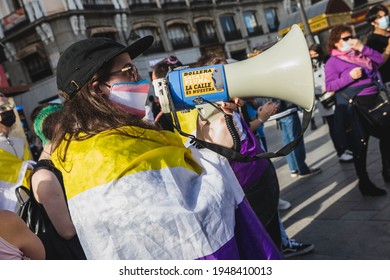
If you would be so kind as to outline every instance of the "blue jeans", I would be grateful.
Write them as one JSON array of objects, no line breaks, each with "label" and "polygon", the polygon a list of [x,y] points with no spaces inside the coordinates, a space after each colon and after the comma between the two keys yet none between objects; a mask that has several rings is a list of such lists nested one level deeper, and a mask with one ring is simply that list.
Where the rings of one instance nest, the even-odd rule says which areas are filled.
[{"label": "blue jeans", "polygon": [[281,235],[282,245],[287,246],[288,244],[289,239],[286,232],[281,219],[279,214],[279,224],[281,232]]},{"label": "blue jeans", "polygon": [[[299,137],[302,129],[300,120],[297,112],[293,113],[280,119],[279,124],[281,129],[283,146],[289,143],[295,139]],[[290,171],[291,172],[297,172],[300,174],[309,172],[310,170],[305,161],[306,155],[303,138],[292,152],[287,155],[286,158]]]}]

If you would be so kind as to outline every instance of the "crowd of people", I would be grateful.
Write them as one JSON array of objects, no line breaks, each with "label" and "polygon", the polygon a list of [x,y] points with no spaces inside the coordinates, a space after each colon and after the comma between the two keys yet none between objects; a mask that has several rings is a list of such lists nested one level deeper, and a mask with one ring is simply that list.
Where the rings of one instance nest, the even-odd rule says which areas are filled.
[{"label": "crowd of people", "polygon": [[[91,38],[74,43],[63,52],[57,64],[57,86],[64,101],[62,104],[44,104],[37,107],[31,117],[35,132],[42,142],[43,150],[37,163],[32,163],[25,140],[12,135],[11,131],[16,121],[14,106],[4,95],[0,95],[0,153],[1,159],[0,182],[0,259],[280,259],[311,252],[314,248],[313,244],[299,242],[287,236],[279,213],[292,205],[281,199],[277,172],[271,160],[262,159],[246,162],[238,161],[190,143],[180,136],[171,114],[162,112],[158,98],[150,93],[150,83],[140,75],[133,61],[153,44],[153,36],[145,36],[129,46],[125,46],[111,39]],[[335,96],[336,101],[333,107],[325,108],[318,102],[319,113],[327,123],[331,140],[341,163],[353,162],[359,182],[358,187],[363,196],[386,196],[386,191],[375,186],[369,177],[366,165],[368,139],[373,134],[365,121],[358,116],[345,97],[356,98],[363,103],[369,103],[378,91],[378,86],[388,87],[390,46],[388,11],[383,5],[376,5],[367,13],[367,21],[375,28],[365,44],[353,36],[353,30],[347,25],[336,25],[330,32],[327,55],[321,46],[316,44],[307,48],[312,60],[316,97],[328,92]],[[195,109],[177,116],[184,131],[194,134],[200,140],[231,148],[236,144],[225,119],[230,118],[239,137],[241,154],[252,157],[267,151],[267,143],[263,128],[266,121],[272,116],[277,120],[283,144],[288,144],[299,136],[302,129],[298,106],[285,101],[260,98],[237,99],[219,104],[213,118],[205,118]],[[16,186],[25,184],[30,187],[37,202],[42,206],[54,229],[56,244],[52,245],[53,237],[33,234],[15,213],[17,205],[14,193]],[[309,167],[305,162],[306,153],[303,139],[286,158],[291,177],[301,178],[319,174],[322,169]],[[176,56],[168,56],[153,67],[152,80],[166,77],[169,72],[183,65]],[[390,150],[385,144],[390,138],[389,131],[382,131],[379,135],[384,182],[390,182]],[[201,56],[195,67],[228,63],[224,57]],[[16,172],[5,172],[11,168]]]}]

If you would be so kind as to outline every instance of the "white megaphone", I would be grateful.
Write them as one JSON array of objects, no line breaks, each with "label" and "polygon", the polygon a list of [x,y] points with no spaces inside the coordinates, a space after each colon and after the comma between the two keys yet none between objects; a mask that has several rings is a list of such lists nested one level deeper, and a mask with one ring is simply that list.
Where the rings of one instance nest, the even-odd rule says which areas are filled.
[{"label": "white megaphone", "polygon": [[242,98],[259,97],[265,97],[284,100],[295,104],[307,111],[312,111],[314,104],[314,86],[312,66],[307,44],[304,36],[298,25],[293,25],[290,31],[276,44],[267,50],[252,58],[232,64],[207,66],[195,68],[180,68],[169,73],[166,78],[158,79],[153,81],[156,96],[159,98],[164,113],[174,112],[193,108],[197,105],[204,104],[204,100],[211,102],[228,101],[236,97]]}]

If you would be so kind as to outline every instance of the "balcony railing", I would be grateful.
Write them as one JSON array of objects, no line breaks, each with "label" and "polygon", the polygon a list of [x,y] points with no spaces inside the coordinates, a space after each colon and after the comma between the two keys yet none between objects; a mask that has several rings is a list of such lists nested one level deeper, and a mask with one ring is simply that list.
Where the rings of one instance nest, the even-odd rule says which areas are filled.
[{"label": "balcony railing", "polygon": [[261,26],[259,26],[257,27],[252,30],[251,31],[253,32],[248,31],[248,36],[251,37],[262,35],[264,34],[264,32]]},{"label": "balcony railing", "polygon": [[228,32],[224,32],[224,36],[226,41],[229,41],[242,39],[242,35],[240,31],[238,30],[234,30],[236,31]]},{"label": "balcony railing", "polygon": [[16,26],[24,26],[29,24],[29,21],[27,17],[23,8],[19,8],[10,14],[6,16],[1,19],[1,24],[3,28],[5,35]]},{"label": "balcony railing", "polygon": [[237,0],[216,0],[217,5],[218,4],[231,3],[237,2]]},{"label": "balcony railing", "polygon": [[162,8],[175,8],[186,7],[186,1],[182,0],[176,1],[168,0],[164,0],[161,4]]},{"label": "balcony railing", "polygon": [[110,10],[115,9],[115,6],[112,4],[101,4],[101,1],[95,0],[83,0],[81,1],[85,10]]},{"label": "balcony railing", "polygon": [[176,39],[172,39],[170,40],[173,48],[176,49],[180,49],[193,47],[192,41],[191,41],[190,37],[185,37],[187,38]]},{"label": "balcony railing", "polygon": [[190,3],[190,4],[192,7],[197,6],[212,5],[213,3],[213,1],[211,0],[192,0]]},{"label": "balcony railing", "polygon": [[129,7],[131,9],[143,9],[154,8],[158,8],[157,3],[158,2],[154,0],[144,1],[135,0],[130,2]]},{"label": "balcony railing", "polygon": [[156,53],[165,52],[164,46],[163,45],[161,41],[155,41],[152,46],[147,49],[148,50],[143,53],[145,55],[152,54]]},{"label": "balcony railing", "polygon": [[202,45],[214,44],[219,42],[217,37],[215,34],[214,36],[204,37],[199,37],[199,40]]}]

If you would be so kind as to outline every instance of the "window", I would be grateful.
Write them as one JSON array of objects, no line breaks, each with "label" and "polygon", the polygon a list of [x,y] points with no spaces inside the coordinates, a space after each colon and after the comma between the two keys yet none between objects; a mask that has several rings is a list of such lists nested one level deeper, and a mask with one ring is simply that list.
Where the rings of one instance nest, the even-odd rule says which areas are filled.
[{"label": "window", "polygon": [[233,16],[229,15],[224,15],[220,17],[220,21],[221,25],[225,38],[227,41],[241,39],[242,37],[240,32],[236,27]]},{"label": "window", "polygon": [[50,66],[49,62],[46,56],[42,57],[40,53],[36,52],[23,58],[23,61],[26,66],[30,76],[32,82],[35,82],[47,77],[51,76],[53,73]]},{"label": "window", "polygon": [[179,25],[173,25],[169,27],[168,28],[168,36],[172,44],[172,47],[176,49],[181,48],[193,47],[192,46],[192,42],[190,38],[190,36],[186,28],[186,25],[181,25],[177,24]]},{"label": "window", "polygon": [[161,38],[158,32],[157,28],[153,27],[142,27],[144,28],[140,28],[135,31],[134,31],[140,38],[148,35],[152,35],[154,37],[154,41],[153,45],[143,54],[148,54],[160,52],[165,52]]},{"label": "window", "polygon": [[279,20],[277,14],[277,12],[275,8],[269,8],[264,10],[265,15],[268,27],[270,32],[274,32],[278,30],[279,24]]},{"label": "window", "polygon": [[258,35],[262,35],[263,33],[262,27],[258,25],[257,19],[256,18],[255,13],[250,11],[251,12],[244,12],[243,15],[244,20],[249,37],[250,36]]},{"label": "window", "polygon": [[201,44],[218,43],[218,40],[213,23],[212,21],[201,21],[196,23],[196,27]]},{"label": "window", "polygon": [[291,5],[291,11],[292,13],[300,11],[299,10],[299,8],[297,4],[295,3]]},{"label": "window", "polygon": [[22,2],[21,0],[6,0],[7,3],[10,10],[13,11],[17,10],[18,9],[23,7]]}]

